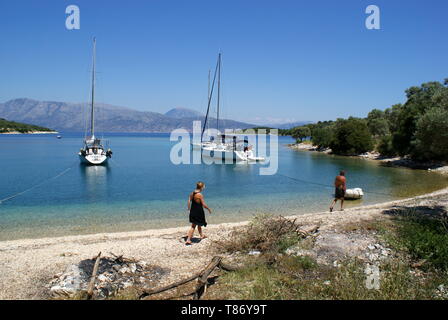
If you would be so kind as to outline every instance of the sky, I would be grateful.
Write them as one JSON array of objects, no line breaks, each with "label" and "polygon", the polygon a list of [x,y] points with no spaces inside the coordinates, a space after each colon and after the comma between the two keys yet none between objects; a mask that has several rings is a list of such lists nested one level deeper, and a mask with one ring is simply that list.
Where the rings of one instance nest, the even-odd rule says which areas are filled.
[{"label": "sky", "polygon": [[[190,108],[206,113],[208,70],[214,68],[218,52],[222,52],[222,117],[254,123],[331,120],[341,117],[355,116],[364,117],[373,108],[383,109],[405,101],[404,89],[429,81],[441,81],[448,76],[448,0],[316,0],[312,1],[218,0],[139,0],[127,1],[93,0],[1,0],[0,5],[0,102],[25,97],[40,100],[82,102],[90,100],[90,74],[92,58],[92,37],[97,37],[97,72],[96,100],[104,103],[163,113],[174,107]],[[374,4],[380,8],[380,30],[368,30],[365,25],[367,6]],[[77,5],[80,10],[80,30],[68,30],[65,26],[67,5]]]}]

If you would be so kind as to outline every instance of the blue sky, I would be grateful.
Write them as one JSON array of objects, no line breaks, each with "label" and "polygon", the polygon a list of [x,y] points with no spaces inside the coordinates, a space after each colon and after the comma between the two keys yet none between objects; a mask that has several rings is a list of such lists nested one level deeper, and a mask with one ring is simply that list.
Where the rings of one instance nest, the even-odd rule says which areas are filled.
[{"label": "blue sky", "polygon": [[[128,1],[84,0],[43,0],[37,1],[1,0],[0,8],[0,103],[18,97],[71,102],[88,101],[89,97],[92,37],[97,36],[97,101],[149,111],[165,112],[174,107],[185,107],[205,112],[208,68],[213,68],[219,51],[223,53],[223,115],[229,118],[254,122],[301,120],[329,120],[351,115],[364,116],[373,108],[383,109],[404,100],[404,90],[410,86],[433,80],[441,81],[448,76],[448,2],[444,0],[389,0],[385,1],[341,0],[312,1],[208,0],[173,1],[139,0]],[[365,8],[373,3],[381,9],[381,30],[366,30],[365,25]],[[65,29],[65,8],[71,4],[79,5],[81,13],[81,30]]]}]

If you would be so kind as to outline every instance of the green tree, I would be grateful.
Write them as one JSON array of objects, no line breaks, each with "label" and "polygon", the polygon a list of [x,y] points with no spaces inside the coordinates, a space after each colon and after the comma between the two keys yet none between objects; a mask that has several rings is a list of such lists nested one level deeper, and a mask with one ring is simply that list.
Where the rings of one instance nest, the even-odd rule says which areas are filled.
[{"label": "green tree", "polygon": [[396,150],[393,147],[392,140],[392,136],[390,135],[386,135],[382,137],[381,137],[377,148],[378,152],[383,156],[396,156],[397,154]]},{"label": "green tree", "polygon": [[325,148],[329,148],[333,139],[334,131],[333,127],[328,126],[326,127],[320,127],[316,128],[313,130],[312,139],[313,144],[317,146],[320,149]]},{"label": "green tree", "polygon": [[412,155],[415,158],[419,160],[448,160],[448,109],[441,107],[434,107],[427,112],[417,121],[417,129],[415,135],[415,139],[413,142],[414,147]]},{"label": "green tree", "polygon": [[420,117],[428,110],[434,107],[437,107],[440,102],[437,97],[441,95],[446,88],[439,82],[430,82],[422,84],[420,87],[412,87],[406,90],[407,100],[401,109],[397,116],[395,129],[393,133],[392,140],[393,147],[395,148],[400,155],[415,154],[414,149],[415,145],[411,142],[415,139],[415,135],[417,128],[417,123]]},{"label": "green tree", "polygon": [[368,114],[367,119],[367,123],[370,131],[373,136],[377,137],[381,137],[386,135],[389,134],[389,124],[385,112],[377,109],[374,109]]},{"label": "green tree", "polygon": [[344,155],[354,155],[373,150],[373,140],[367,125],[366,120],[357,118],[350,117],[348,120],[340,119],[336,122],[334,136],[330,145],[330,146],[334,153]]},{"label": "green tree", "polygon": [[292,132],[292,137],[298,141],[302,142],[303,140],[304,139],[311,136],[311,131],[309,127],[305,126],[295,128]]}]

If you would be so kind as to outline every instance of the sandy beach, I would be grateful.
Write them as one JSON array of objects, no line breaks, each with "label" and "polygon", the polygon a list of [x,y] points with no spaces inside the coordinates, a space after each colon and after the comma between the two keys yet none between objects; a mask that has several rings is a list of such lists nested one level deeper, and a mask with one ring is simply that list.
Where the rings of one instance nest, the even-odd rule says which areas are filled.
[{"label": "sandy beach", "polygon": [[[207,226],[206,231],[209,238],[189,246],[185,246],[183,239],[188,227],[184,227],[131,232],[60,237],[56,238],[26,239],[0,242],[0,299],[45,299],[50,297],[48,284],[54,275],[65,271],[67,267],[84,259],[89,259],[97,255],[100,251],[105,255],[115,254],[146,261],[150,264],[170,270],[161,280],[159,284],[163,285],[190,275],[207,264],[211,257],[217,254],[213,249],[211,245],[213,241],[228,236],[233,229],[249,222],[245,222],[220,224]],[[448,187],[435,192],[407,199],[349,209],[343,211],[315,213],[295,216],[291,211],[288,216],[296,218],[299,223],[306,225],[320,224],[320,232],[333,229],[338,225],[349,223],[354,223],[384,216],[384,211],[397,206],[409,207],[416,206],[439,206],[448,207]]]}]

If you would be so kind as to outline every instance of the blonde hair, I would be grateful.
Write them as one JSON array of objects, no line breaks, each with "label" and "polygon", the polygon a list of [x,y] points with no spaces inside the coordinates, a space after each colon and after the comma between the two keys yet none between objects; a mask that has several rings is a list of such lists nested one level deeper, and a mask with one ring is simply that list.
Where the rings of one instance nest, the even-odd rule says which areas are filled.
[{"label": "blonde hair", "polygon": [[198,183],[197,181],[196,187],[197,189],[201,190],[203,189],[205,185],[204,182],[199,181]]}]

